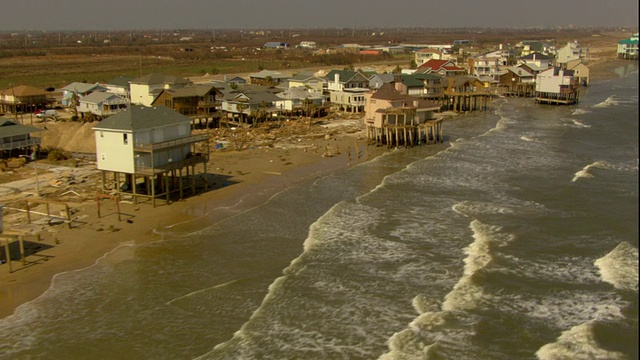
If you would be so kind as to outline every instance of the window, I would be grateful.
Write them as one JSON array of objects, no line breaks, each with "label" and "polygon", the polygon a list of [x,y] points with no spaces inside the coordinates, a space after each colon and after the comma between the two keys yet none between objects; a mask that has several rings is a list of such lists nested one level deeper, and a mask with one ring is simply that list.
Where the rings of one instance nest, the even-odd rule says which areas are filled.
[{"label": "window", "polygon": [[128,134],[124,133],[126,134],[123,134],[123,144],[126,145],[128,144]]}]

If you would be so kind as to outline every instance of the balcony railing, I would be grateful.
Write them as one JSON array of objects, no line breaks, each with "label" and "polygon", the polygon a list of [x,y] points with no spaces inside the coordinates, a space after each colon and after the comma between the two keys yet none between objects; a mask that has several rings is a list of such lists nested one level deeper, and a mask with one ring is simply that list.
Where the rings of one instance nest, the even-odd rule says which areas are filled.
[{"label": "balcony railing", "polygon": [[32,138],[25,140],[4,142],[0,143],[0,150],[8,150],[27,147],[32,146],[40,145],[41,143],[41,138],[37,137],[36,138]]},{"label": "balcony railing", "polygon": [[192,156],[183,160],[178,161],[174,161],[170,163],[152,168],[152,167],[136,165],[135,169],[135,173],[141,175],[152,175],[171,171],[183,168],[190,166],[195,166],[196,164],[208,162],[208,156],[201,154],[196,154]]},{"label": "balcony railing", "polygon": [[163,149],[178,147],[184,145],[195,143],[208,140],[208,134],[199,134],[186,137],[168,141],[151,144],[134,144],[134,151],[145,152],[150,152]]}]

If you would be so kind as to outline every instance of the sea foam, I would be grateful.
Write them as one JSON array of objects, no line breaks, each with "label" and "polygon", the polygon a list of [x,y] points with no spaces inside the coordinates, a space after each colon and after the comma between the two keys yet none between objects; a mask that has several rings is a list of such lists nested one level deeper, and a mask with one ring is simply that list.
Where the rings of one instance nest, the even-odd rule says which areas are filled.
[{"label": "sea foam", "polygon": [[611,168],[609,164],[603,161],[598,161],[584,167],[584,168],[574,174],[574,176],[571,182],[575,182],[579,179],[584,178],[591,178],[594,176],[588,171],[592,168],[605,169]]},{"label": "sea foam", "polygon": [[605,359],[614,360],[627,358],[620,352],[606,350],[599,347],[593,331],[594,325],[594,321],[592,321],[576,326],[562,333],[558,338],[556,342],[544,345],[536,353],[539,360],[572,359],[578,360],[585,359]]},{"label": "sea foam", "polygon": [[597,104],[593,105],[594,108],[605,108],[618,105],[619,103],[615,98],[614,100],[614,96],[610,96],[605,100],[604,101]]},{"label": "sea foam", "polygon": [[638,267],[639,263],[638,256],[638,249],[626,242],[623,242],[618,245],[610,252],[602,258],[597,259],[594,263],[600,271],[602,280],[611,284],[617,289],[638,291]]}]

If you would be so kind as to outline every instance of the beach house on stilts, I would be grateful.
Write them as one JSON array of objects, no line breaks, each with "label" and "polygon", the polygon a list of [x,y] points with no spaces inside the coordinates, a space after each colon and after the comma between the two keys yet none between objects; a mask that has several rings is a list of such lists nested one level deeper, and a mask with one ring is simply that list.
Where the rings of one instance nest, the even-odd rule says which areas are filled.
[{"label": "beach house on stilts", "polygon": [[369,141],[373,140],[377,145],[385,144],[389,147],[402,145],[411,146],[424,142],[428,144],[443,141],[442,126],[442,119],[435,118],[434,113],[440,110],[440,105],[415,97],[400,93],[395,87],[395,83],[388,83],[381,86],[377,91],[366,93],[365,121],[367,137]]},{"label": "beach house on stilts", "polygon": [[536,89],[535,96],[536,103],[541,104],[569,105],[578,103],[580,86],[577,80],[574,76],[574,70],[566,70],[557,66],[541,72],[537,74],[536,81]]},{"label": "beach house on stilts", "polygon": [[[196,191],[196,166],[202,163],[205,174],[208,157],[208,134],[191,134],[191,118],[164,107],[148,107],[134,104],[131,108],[107,118],[94,127],[96,144],[97,166],[102,172],[102,189],[104,193],[109,189],[115,190],[119,197],[131,197],[134,203],[142,199],[151,201],[155,207],[157,198],[165,197],[167,204],[171,199],[171,195],[179,194],[179,198],[183,198],[185,187],[189,187],[194,195]],[[196,145],[200,145],[201,152],[197,150]]]}]

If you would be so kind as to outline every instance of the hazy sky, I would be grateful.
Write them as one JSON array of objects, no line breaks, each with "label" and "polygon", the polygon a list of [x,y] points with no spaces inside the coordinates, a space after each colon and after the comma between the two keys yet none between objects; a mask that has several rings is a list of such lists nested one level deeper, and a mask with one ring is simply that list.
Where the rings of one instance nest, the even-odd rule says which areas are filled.
[{"label": "hazy sky", "polygon": [[0,30],[103,30],[134,29],[211,29],[218,28],[262,29],[360,27],[380,28],[399,27],[504,27],[607,26],[638,27],[638,0],[443,0],[439,1],[419,0],[24,0],[18,1],[2,0],[3,6],[0,16]]}]

